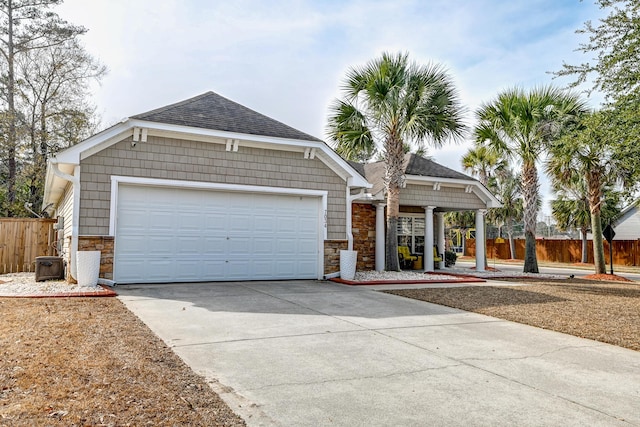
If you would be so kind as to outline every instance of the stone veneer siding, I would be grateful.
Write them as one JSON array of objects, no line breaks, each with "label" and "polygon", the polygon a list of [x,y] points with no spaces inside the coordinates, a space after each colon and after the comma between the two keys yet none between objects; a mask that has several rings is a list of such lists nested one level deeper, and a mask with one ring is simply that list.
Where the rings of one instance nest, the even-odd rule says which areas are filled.
[{"label": "stone veneer siding", "polygon": [[[114,244],[114,238],[110,236],[79,236],[78,241],[78,251],[101,251],[99,278],[113,279],[113,266]],[[70,264],[70,253],[68,253],[66,259],[68,267]],[[71,237],[69,235],[68,240],[70,241]],[[70,272],[68,268],[66,272]]]},{"label": "stone veneer siding", "polygon": [[375,270],[375,236],[376,208],[374,205],[368,204],[354,203],[352,207],[352,229],[354,249],[358,252],[357,266],[357,270],[364,271]]},{"label": "stone veneer siding", "polygon": [[324,245],[324,275],[339,272],[340,268],[340,250],[347,250],[348,246],[348,240],[325,240]]},{"label": "stone veneer siding", "polygon": [[345,238],[346,213],[345,204],[345,181],[318,159],[304,159],[303,153],[243,147],[241,142],[238,152],[227,152],[222,144],[150,136],[147,142],[138,142],[135,147],[131,147],[131,136],[81,161],[81,192],[79,229],[80,235],[108,235],[112,175],[205,182],[307,189],[328,191],[327,204],[327,232],[329,240]]}]

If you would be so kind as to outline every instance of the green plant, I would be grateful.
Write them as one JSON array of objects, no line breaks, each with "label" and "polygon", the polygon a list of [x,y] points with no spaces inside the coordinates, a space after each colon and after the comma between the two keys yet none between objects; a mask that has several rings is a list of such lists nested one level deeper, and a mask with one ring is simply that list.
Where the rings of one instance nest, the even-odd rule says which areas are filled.
[{"label": "green plant", "polygon": [[450,267],[455,265],[457,259],[457,255],[455,252],[451,251],[445,251],[445,267]]}]

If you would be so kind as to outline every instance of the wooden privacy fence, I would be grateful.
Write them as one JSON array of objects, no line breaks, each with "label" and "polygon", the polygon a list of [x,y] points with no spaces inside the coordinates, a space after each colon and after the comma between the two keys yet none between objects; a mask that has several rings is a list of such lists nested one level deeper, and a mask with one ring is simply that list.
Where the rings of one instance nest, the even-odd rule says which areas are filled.
[{"label": "wooden privacy fence", "polygon": [[[536,252],[538,261],[545,261],[567,263],[581,263],[582,245],[582,240],[554,240],[538,239],[536,245]],[[613,241],[613,265],[640,266],[640,239],[638,240],[629,240]],[[507,239],[501,243],[495,243],[495,239],[487,239],[487,259],[510,259],[509,243]],[[516,259],[524,259],[525,245],[525,239],[515,239]],[[465,255],[475,256],[475,239],[467,239]],[[587,249],[587,263],[593,263],[593,242],[589,239]],[[609,243],[604,240],[605,262],[609,263]]]},{"label": "wooden privacy fence", "polygon": [[54,229],[55,219],[43,218],[0,218],[0,274],[15,272],[30,272],[35,270],[35,257],[40,256],[51,256],[55,255],[56,235]]}]

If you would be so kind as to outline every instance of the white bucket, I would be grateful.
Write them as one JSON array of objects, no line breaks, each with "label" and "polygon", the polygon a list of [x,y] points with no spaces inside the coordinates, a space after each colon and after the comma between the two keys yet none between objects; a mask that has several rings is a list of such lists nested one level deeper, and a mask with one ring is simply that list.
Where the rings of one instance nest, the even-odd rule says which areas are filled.
[{"label": "white bucket", "polygon": [[340,278],[347,280],[353,280],[355,277],[356,268],[357,260],[357,251],[344,250],[340,250]]},{"label": "white bucket", "polygon": [[100,259],[101,251],[78,251],[76,260],[77,266],[77,276],[78,285],[92,287],[96,287],[98,281],[100,269]]}]

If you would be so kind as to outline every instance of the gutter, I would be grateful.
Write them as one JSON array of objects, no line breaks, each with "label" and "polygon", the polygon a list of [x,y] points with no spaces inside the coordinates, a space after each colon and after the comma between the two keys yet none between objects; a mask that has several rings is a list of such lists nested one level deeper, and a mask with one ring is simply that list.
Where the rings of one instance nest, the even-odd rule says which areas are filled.
[{"label": "gutter", "polygon": [[77,269],[76,254],[78,249],[79,221],[80,191],[80,178],[79,180],[80,169],[79,165],[74,166],[74,170],[73,175],[69,175],[61,171],[58,167],[58,161],[53,159],[50,162],[54,174],[59,177],[72,183],[73,193],[72,226],[70,256],[70,275],[73,280],[77,280]]}]

